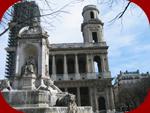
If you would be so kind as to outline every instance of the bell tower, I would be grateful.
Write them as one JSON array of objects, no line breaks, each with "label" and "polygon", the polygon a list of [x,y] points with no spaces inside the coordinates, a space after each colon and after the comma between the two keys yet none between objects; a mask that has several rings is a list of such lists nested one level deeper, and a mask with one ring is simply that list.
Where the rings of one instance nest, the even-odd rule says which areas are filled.
[{"label": "bell tower", "polygon": [[98,43],[104,42],[103,29],[103,24],[99,18],[99,11],[95,5],[89,5],[85,6],[82,13],[83,17],[83,22],[81,26],[81,30],[83,35],[85,45],[86,44],[100,44]]}]

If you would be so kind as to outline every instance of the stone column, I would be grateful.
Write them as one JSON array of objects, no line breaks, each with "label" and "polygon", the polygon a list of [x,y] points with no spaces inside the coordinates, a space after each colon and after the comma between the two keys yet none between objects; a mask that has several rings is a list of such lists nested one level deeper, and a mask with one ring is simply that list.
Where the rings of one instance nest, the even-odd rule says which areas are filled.
[{"label": "stone column", "polygon": [[56,75],[55,62],[55,55],[52,55],[52,79],[55,80],[56,80]]},{"label": "stone column", "polygon": [[111,102],[112,109],[114,112],[115,108],[114,103],[114,99],[113,94],[112,87],[110,87],[110,90]]},{"label": "stone column", "polygon": [[106,56],[106,60],[107,64],[106,63],[107,67],[107,71],[109,71],[109,67],[108,56]]},{"label": "stone column", "polygon": [[67,67],[66,54],[64,54],[64,80],[68,80]]},{"label": "stone column", "polygon": [[98,88],[94,87],[94,94],[95,106],[95,111],[98,112],[99,111],[98,106],[98,102],[97,93],[97,89]]},{"label": "stone column", "polygon": [[75,55],[75,77],[76,79],[80,79],[79,68],[78,61],[78,57],[76,53]]},{"label": "stone column", "polygon": [[45,74],[48,78],[49,76],[49,51],[46,47],[46,56],[45,54],[46,58],[45,70]]},{"label": "stone column", "polygon": [[81,106],[81,102],[80,93],[80,87],[77,87],[77,105],[80,106]]},{"label": "stone column", "polygon": [[107,111],[111,110],[110,109],[110,105],[109,101],[110,103],[109,99],[108,88],[107,86],[106,89],[106,95],[107,101],[106,99],[107,105]]},{"label": "stone column", "polygon": [[105,71],[104,58],[102,54],[101,57],[101,64],[102,72],[106,72]]},{"label": "stone column", "polygon": [[93,54],[91,54],[91,68],[92,66],[91,72],[94,73],[95,71],[94,63],[93,58]]},{"label": "stone column", "polygon": [[90,55],[86,54],[86,67],[87,79],[93,79],[90,77],[92,77],[89,70],[89,56]]},{"label": "stone column", "polygon": [[86,68],[88,74],[89,72],[89,58],[87,53],[86,55]]},{"label": "stone column", "polygon": [[93,108],[93,90],[92,92],[93,87],[89,87],[89,100],[90,98],[89,102],[90,100],[90,104]]},{"label": "stone column", "polygon": [[79,74],[77,73],[79,73],[79,69],[78,62],[77,54],[75,54],[75,73]]}]

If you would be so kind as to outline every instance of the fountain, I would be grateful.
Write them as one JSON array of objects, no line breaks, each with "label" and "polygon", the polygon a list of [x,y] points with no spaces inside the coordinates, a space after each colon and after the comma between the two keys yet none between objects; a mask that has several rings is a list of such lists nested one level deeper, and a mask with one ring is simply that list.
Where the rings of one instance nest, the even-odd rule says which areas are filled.
[{"label": "fountain", "polygon": [[2,92],[1,92],[6,102],[12,107],[22,112],[31,113],[92,113],[92,107],[77,107],[76,103],[75,102],[75,96],[66,92],[62,92],[58,87],[54,85],[54,81],[50,78],[48,70],[49,64],[48,60],[49,58],[49,52],[50,44],[49,44],[47,32],[39,25],[36,19],[34,19],[33,22],[33,26],[28,26],[21,29],[19,33],[15,38],[17,42],[16,52],[15,73],[13,80],[11,80],[12,86],[13,87],[10,86],[9,81],[10,80],[3,80],[1,83],[2,88]]}]

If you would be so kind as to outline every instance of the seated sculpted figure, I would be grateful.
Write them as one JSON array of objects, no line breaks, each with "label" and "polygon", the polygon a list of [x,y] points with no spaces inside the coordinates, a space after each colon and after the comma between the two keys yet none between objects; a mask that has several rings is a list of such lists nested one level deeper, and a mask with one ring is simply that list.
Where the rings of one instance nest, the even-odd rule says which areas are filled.
[{"label": "seated sculpted figure", "polygon": [[26,60],[26,63],[24,67],[23,65],[22,73],[24,74],[28,74],[32,73],[36,74],[37,70],[35,69],[37,68],[36,63],[32,56],[30,55],[28,60]]}]

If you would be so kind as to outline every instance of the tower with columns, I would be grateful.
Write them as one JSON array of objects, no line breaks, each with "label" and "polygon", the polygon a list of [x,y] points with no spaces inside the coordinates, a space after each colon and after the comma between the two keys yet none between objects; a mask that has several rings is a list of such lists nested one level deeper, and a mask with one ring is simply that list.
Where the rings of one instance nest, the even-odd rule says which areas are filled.
[{"label": "tower with columns", "polygon": [[78,106],[92,106],[94,111],[97,112],[103,110],[108,111],[113,110],[115,109],[114,105],[114,101],[111,80],[112,82],[111,74],[109,69],[108,54],[107,49],[108,51],[108,47],[104,39],[103,30],[103,24],[101,20],[99,18],[99,11],[95,5],[87,5],[89,6],[85,6],[82,13],[83,17],[83,22],[81,25],[81,30],[83,35],[84,43],[70,43],[54,44],[50,44],[49,53],[49,74],[51,78],[55,81],[55,85],[59,87],[62,91],[64,91],[75,94],[76,96],[76,101]]}]

